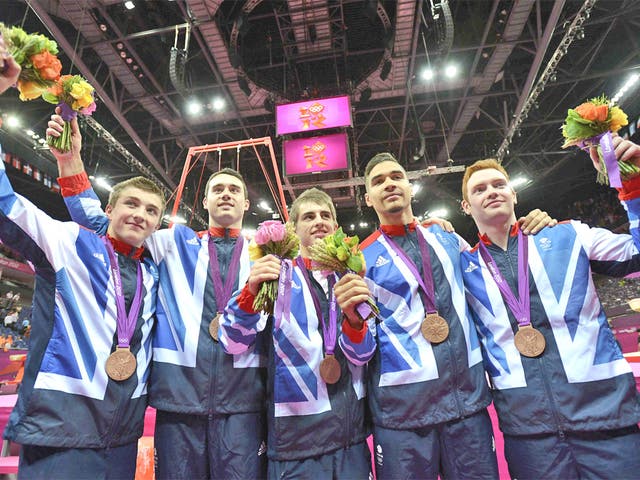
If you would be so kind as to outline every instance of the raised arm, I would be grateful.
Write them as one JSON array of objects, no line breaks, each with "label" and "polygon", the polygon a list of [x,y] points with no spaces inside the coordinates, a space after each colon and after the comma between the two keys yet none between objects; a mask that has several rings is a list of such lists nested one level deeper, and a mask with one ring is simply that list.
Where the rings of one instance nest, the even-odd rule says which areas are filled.
[{"label": "raised arm", "polygon": [[[629,230],[635,241],[637,247],[640,249],[640,229],[639,225],[640,211],[640,175],[624,180],[622,189],[618,189],[618,196],[627,212],[630,226]],[[640,146],[635,143],[615,135],[613,138],[614,151],[617,159],[640,166]],[[593,153],[591,150],[592,158],[593,161]],[[593,164],[596,165],[596,160]],[[597,152],[595,156],[597,159]]]},{"label": "raised arm", "polygon": [[[72,147],[69,152],[62,152],[52,147],[50,149],[56,159],[60,176],[58,180],[65,203],[73,221],[99,234],[105,234],[109,225],[109,221],[101,206],[101,202],[95,193],[87,176],[81,156],[82,138],[76,117],[71,122],[71,131]],[[49,120],[46,135],[56,137],[61,135],[63,128],[63,119],[59,114],[60,110],[57,106],[56,111]]]},{"label": "raised arm", "polygon": [[[71,142],[72,148],[67,152],[62,152],[52,147],[49,148],[56,158],[60,177],[68,177],[79,174],[85,173],[85,168],[81,156],[82,138],[76,116],[70,121],[71,129]],[[47,137],[59,137],[63,131],[64,122],[60,114],[60,107],[56,107],[55,112],[51,117],[47,125],[46,133]]]},{"label": "raised arm", "polygon": [[61,250],[61,244],[66,242],[67,245],[75,241],[78,234],[78,226],[74,224],[61,222],[53,219],[25,198],[15,192],[10,183],[5,170],[4,162],[0,162],[0,209],[3,219],[0,223],[0,237],[4,243],[20,253],[37,266],[42,263],[42,252],[50,264],[57,268],[63,266]]},{"label": "raised arm", "polygon": [[[56,264],[57,253],[59,244],[65,237],[65,233],[70,233],[69,240],[77,234],[77,227],[70,225],[60,228],[64,224],[51,218],[22,196],[16,194],[10,183],[5,170],[4,162],[0,162],[0,209],[5,221],[0,221],[0,236],[3,242],[22,254],[27,259],[38,265],[42,259],[41,253],[44,252],[47,259],[51,264]],[[4,93],[8,88],[16,84],[21,71],[20,67],[8,51],[4,38],[0,34],[0,94]],[[29,242],[28,237],[34,242]]]},{"label": "raised arm", "polygon": [[[613,276],[623,276],[633,272],[640,271],[640,175],[622,180],[622,188],[618,188],[618,196],[628,215],[630,239],[628,235],[616,235],[604,229],[593,228],[589,229],[584,225],[579,224],[578,228],[585,230],[580,236],[586,246],[591,262],[592,269],[597,272]],[[640,146],[630,141],[615,135],[613,141],[616,157],[619,161],[623,161],[640,165]],[[590,151],[595,169],[599,168],[597,155]]]}]

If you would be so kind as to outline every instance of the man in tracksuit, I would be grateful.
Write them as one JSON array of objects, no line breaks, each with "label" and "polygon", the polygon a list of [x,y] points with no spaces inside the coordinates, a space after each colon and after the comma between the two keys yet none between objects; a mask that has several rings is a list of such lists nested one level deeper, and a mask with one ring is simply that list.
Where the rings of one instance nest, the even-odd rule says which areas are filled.
[{"label": "man in tracksuit", "polygon": [[[157,326],[153,338],[154,350],[152,374],[150,381],[150,404],[157,409],[154,444],[156,451],[156,476],[160,479],[189,478],[220,478],[231,479],[264,478],[266,474],[265,387],[265,361],[259,354],[260,343],[238,355],[226,355],[218,341],[218,318],[233,291],[245,283],[249,272],[247,244],[241,236],[242,218],[249,205],[246,187],[241,176],[235,170],[225,169],[211,175],[207,183],[203,203],[209,214],[209,230],[197,233],[181,224],[156,233],[145,243],[159,267],[160,281],[157,311]],[[100,233],[109,222],[100,209],[100,202],[91,188],[79,155],[58,156],[61,185],[73,185],[76,195],[64,197],[67,207],[76,221]],[[48,134],[60,131],[61,119],[55,114],[49,123]],[[80,143],[80,135],[74,123],[74,142]]]},{"label": "man in tracksuit", "polygon": [[[424,228],[416,224],[411,207],[411,187],[404,169],[390,153],[375,155],[365,168],[366,201],[377,213],[381,227],[361,244],[367,267],[364,282],[355,275],[346,275],[336,287],[337,298],[352,329],[341,337],[348,357],[361,362],[369,360],[369,401],[374,423],[374,454],[378,479],[397,478],[498,478],[498,472],[490,420],[486,408],[491,401],[484,374],[480,345],[470,317],[464,294],[459,254],[468,246],[458,235],[446,232],[439,226]],[[366,297],[369,290],[380,310],[378,321],[363,322],[354,312],[353,305]],[[432,325],[426,321],[441,321]]]},{"label": "man in tracksuit", "polygon": [[[291,209],[291,219],[301,243],[301,256],[294,260],[290,289],[289,318],[271,317],[266,327],[271,339],[268,372],[268,477],[272,479],[300,478],[331,479],[335,478],[368,479],[371,471],[371,459],[366,441],[364,368],[361,363],[351,364],[346,358],[336,340],[340,331],[341,315],[336,306],[331,309],[332,287],[336,277],[332,274],[326,277],[310,269],[308,247],[336,230],[336,212],[330,197],[320,190],[313,188],[302,193],[294,202]],[[257,334],[265,328],[252,304],[261,282],[279,279],[282,261],[271,255],[259,258],[254,264],[247,284],[229,304],[221,330],[221,340],[228,353],[238,354],[251,347]],[[332,354],[337,361],[337,380],[323,377],[321,365]]]},{"label": "man in tracksuit", "polygon": [[11,188],[4,167],[0,161],[0,210],[4,218],[0,225],[0,237],[4,243],[20,253],[34,265],[36,277],[31,324],[30,349],[17,402],[4,433],[4,438],[22,444],[18,477],[24,479],[60,478],[133,479],[135,474],[138,438],[142,435],[147,398],[147,384],[152,356],[151,333],[154,323],[158,278],[158,269],[142,246],[144,241],[160,224],[164,207],[164,198],[160,189],[149,180],[139,176],[114,186],[106,210],[111,222],[103,237],[88,231],[75,223],[55,221]]},{"label": "man in tracksuit", "polygon": [[[619,194],[629,214],[631,235],[617,235],[600,228],[591,228],[577,221],[568,221],[524,240],[519,233],[513,211],[517,196],[509,185],[507,172],[494,160],[480,160],[467,168],[463,181],[463,210],[472,215],[480,233],[480,243],[463,257],[464,280],[480,337],[495,404],[505,441],[505,453],[511,476],[518,479],[637,478],[640,471],[640,434],[637,424],[640,420],[640,399],[631,370],[613,336],[592,280],[592,271],[613,276],[623,276],[640,268],[638,217],[640,213],[640,177],[624,182]],[[640,147],[614,136],[617,157],[640,160]]]}]

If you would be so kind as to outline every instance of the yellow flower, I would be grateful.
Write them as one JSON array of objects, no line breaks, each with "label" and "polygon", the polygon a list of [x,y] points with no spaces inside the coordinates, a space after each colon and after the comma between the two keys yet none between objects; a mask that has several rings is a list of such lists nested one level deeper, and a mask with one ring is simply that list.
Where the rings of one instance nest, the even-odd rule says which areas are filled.
[{"label": "yellow flower", "polygon": [[261,247],[254,242],[256,241],[251,241],[248,248],[249,257],[251,261],[255,261],[264,256],[264,254]]},{"label": "yellow flower", "polygon": [[93,87],[88,83],[84,81],[81,81],[73,84],[71,89],[70,94],[75,100],[73,103],[72,108],[77,111],[87,107],[94,101],[93,94]]},{"label": "yellow flower", "polygon": [[44,87],[34,82],[18,80],[18,89],[20,93],[19,98],[23,101],[32,100],[41,96],[47,89],[47,87]]},{"label": "yellow flower", "polygon": [[611,115],[610,122],[610,129],[612,132],[616,132],[623,126],[628,125],[628,119],[626,115],[619,107],[615,106],[611,108],[610,115]]}]

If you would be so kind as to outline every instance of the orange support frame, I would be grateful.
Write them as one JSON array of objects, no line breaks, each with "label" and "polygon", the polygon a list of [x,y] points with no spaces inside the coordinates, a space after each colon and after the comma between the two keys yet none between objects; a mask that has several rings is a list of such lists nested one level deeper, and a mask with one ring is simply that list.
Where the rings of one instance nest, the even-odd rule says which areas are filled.
[{"label": "orange support frame", "polygon": [[[273,192],[277,209],[284,220],[288,222],[288,211],[286,205],[282,183],[279,172],[272,141],[270,137],[262,137],[262,138],[198,146],[189,148],[179,184],[177,189],[174,203],[171,215],[173,218],[177,214],[180,202],[188,174],[190,170],[193,157],[200,154],[215,151],[234,149],[245,147],[253,147],[266,178],[267,175],[266,168],[262,160],[257,151],[256,147],[262,145],[267,146],[269,150],[271,158],[273,171],[275,177],[277,188],[277,192]],[[196,162],[200,159],[196,156]]]}]

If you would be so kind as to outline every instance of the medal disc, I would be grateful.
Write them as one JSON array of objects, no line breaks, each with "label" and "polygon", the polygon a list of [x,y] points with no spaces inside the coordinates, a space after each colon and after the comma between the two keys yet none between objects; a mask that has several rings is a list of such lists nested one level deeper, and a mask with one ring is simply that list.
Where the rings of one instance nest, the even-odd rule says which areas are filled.
[{"label": "medal disc", "polygon": [[536,357],[543,353],[545,349],[546,343],[545,339],[541,332],[537,330],[530,325],[520,326],[514,337],[514,342],[517,349],[523,356],[530,357]]},{"label": "medal disc", "polygon": [[218,313],[216,315],[211,321],[209,325],[209,332],[214,341],[218,342],[219,340],[218,329],[219,331],[220,319],[221,315],[222,314]]},{"label": "medal disc", "polygon": [[105,370],[110,378],[116,381],[122,381],[131,377],[136,369],[136,359],[127,346],[126,348],[117,347],[115,352],[111,353],[105,364]]},{"label": "medal disc", "polygon": [[425,317],[421,325],[421,331],[425,339],[431,343],[434,344],[440,343],[447,339],[449,332],[449,328],[445,319],[436,313],[428,313]]},{"label": "medal disc", "polygon": [[323,380],[328,384],[332,384],[336,383],[339,379],[341,375],[341,368],[339,363],[335,356],[331,354],[325,357],[320,364],[320,375]]}]

